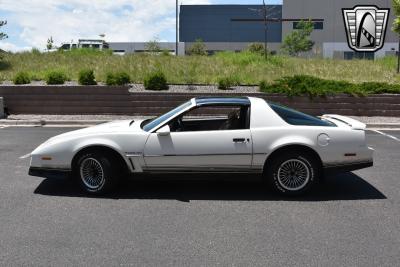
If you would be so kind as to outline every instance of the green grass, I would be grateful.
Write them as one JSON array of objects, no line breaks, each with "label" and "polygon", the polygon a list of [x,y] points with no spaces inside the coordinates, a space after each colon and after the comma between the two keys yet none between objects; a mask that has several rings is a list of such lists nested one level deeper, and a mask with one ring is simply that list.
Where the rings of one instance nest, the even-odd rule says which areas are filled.
[{"label": "green grass", "polygon": [[310,75],[320,78],[332,80],[340,80],[353,83],[374,82],[386,82],[392,84],[398,83],[400,76],[395,73],[396,61],[394,57],[370,61],[355,60],[351,61],[322,59],[311,59],[293,58],[282,56],[270,56],[268,61],[264,60],[263,56],[248,52],[237,53],[229,52],[222,52],[210,57],[202,56],[189,56],[183,57],[148,55],[129,55],[123,56],[113,55],[109,52],[103,52],[87,50],[77,50],[73,51],[49,53],[29,52],[10,54],[5,54],[3,62],[0,67],[0,80],[12,80],[17,72],[27,72],[33,80],[44,80],[48,72],[54,70],[62,71],[68,77],[76,81],[80,70],[85,69],[93,69],[98,81],[104,82],[108,72],[127,72],[131,78],[132,82],[142,83],[149,74],[158,71],[164,72],[169,84],[182,84],[186,83],[199,84],[218,84],[218,80],[222,77],[234,77],[244,85],[255,85],[263,81],[270,83],[285,76],[304,75]]}]

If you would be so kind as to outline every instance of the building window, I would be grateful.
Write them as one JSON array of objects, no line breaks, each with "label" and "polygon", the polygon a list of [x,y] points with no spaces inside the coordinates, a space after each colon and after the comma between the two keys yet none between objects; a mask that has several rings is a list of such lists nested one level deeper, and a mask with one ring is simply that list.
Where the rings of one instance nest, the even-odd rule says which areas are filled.
[{"label": "building window", "polygon": [[[314,28],[316,30],[323,30],[324,28],[324,23],[322,22],[313,22]],[[295,22],[293,22],[293,29],[299,29],[299,21]]]},{"label": "building window", "polygon": [[61,47],[61,49],[65,50],[69,50],[71,46],[69,45],[71,44],[63,44]]},{"label": "building window", "polygon": [[371,52],[344,52],[344,58],[345,60],[360,59],[374,60],[375,58],[375,53]]}]

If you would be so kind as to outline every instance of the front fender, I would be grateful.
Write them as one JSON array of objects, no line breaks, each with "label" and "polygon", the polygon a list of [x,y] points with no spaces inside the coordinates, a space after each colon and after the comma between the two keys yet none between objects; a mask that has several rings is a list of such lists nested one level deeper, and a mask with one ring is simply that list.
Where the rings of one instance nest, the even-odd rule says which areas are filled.
[{"label": "front fender", "polygon": [[55,141],[45,143],[40,146],[34,150],[31,154],[31,167],[36,167],[58,169],[71,169],[72,160],[77,153],[83,149],[93,146],[103,146],[114,150],[122,156],[128,165],[129,163],[125,156],[122,152],[121,146],[119,144],[112,140],[104,138],[95,138],[91,137],[90,139],[76,139],[59,142]]},{"label": "front fender", "polygon": [[127,159],[123,149],[120,144],[110,139],[102,138],[92,138],[89,140],[83,140],[74,145],[72,151],[72,156],[70,160],[70,167],[72,167],[71,164],[74,157],[81,151],[87,148],[96,146],[105,147],[113,150],[119,154],[124,160],[128,167],[129,166],[130,166],[128,159]]}]

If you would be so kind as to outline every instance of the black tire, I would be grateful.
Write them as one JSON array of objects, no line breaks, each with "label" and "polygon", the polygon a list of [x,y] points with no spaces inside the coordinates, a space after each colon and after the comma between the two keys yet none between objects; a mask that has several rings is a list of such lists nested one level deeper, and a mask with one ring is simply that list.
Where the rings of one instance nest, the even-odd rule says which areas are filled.
[{"label": "black tire", "polygon": [[310,191],[319,179],[321,171],[317,159],[308,153],[294,151],[292,152],[280,153],[270,160],[265,167],[265,175],[269,182],[276,191],[287,196],[297,196],[302,195]]},{"label": "black tire", "polygon": [[102,195],[108,192],[116,186],[118,179],[117,173],[118,174],[116,166],[115,161],[103,154],[98,152],[91,152],[93,153],[88,153],[81,156],[79,158],[74,169],[74,172],[78,179],[81,187],[84,191],[90,194],[97,195]]}]

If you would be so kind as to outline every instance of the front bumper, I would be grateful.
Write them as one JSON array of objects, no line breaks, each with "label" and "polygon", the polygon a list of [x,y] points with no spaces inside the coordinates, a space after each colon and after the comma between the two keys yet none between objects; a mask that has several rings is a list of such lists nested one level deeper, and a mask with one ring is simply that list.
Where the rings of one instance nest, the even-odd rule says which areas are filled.
[{"label": "front bumper", "polygon": [[29,170],[29,175],[31,176],[48,178],[55,179],[66,179],[70,177],[72,172],[70,171],[72,170],[62,169],[54,169],[46,168],[30,167]]},{"label": "front bumper", "polygon": [[348,172],[354,171],[362,169],[371,167],[374,165],[373,161],[370,161],[366,162],[348,163],[344,164],[332,165],[324,166],[324,173],[327,174],[335,173]]}]

